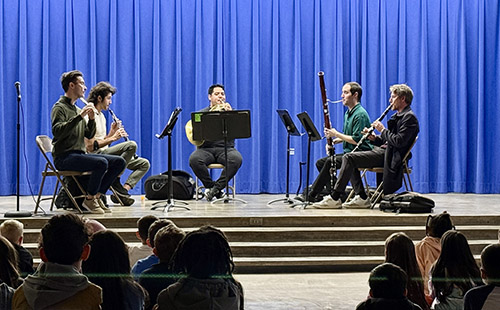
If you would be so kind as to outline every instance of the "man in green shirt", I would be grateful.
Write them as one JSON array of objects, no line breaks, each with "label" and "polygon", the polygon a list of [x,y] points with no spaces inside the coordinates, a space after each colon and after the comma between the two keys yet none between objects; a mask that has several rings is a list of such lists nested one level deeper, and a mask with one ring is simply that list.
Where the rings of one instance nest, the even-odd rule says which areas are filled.
[{"label": "man in green shirt", "polygon": [[[76,69],[62,74],[61,83],[65,93],[54,105],[51,112],[51,116],[53,139],[53,150],[54,164],[58,170],[91,171],[87,187],[87,192],[82,207],[93,213],[100,214],[111,211],[101,201],[100,196],[106,193],[112,183],[125,168],[126,162],[121,156],[97,154],[86,154],[84,138],[91,139],[96,133],[95,108],[91,103],[80,110],[75,103],[79,98],[83,98],[86,88],[82,73]],[[83,117],[88,116],[88,123]]]},{"label": "man in green shirt", "polygon": [[[342,88],[342,104],[348,108],[344,115],[343,133],[338,131],[334,127],[324,130],[325,136],[329,138],[334,138],[334,144],[343,142],[343,153],[335,155],[336,169],[340,169],[342,162],[342,158],[345,153],[350,153],[356,146],[362,135],[362,128],[369,127],[371,123],[368,114],[365,109],[361,106],[360,101],[362,94],[362,88],[357,82],[348,82]],[[330,190],[331,173],[330,175],[331,163],[331,157],[327,156],[318,160],[316,164],[319,174],[312,186],[310,193],[309,201],[317,201],[317,197],[326,185]],[[320,202],[313,204],[313,207],[320,208],[330,208],[327,200],[325,199]],[[363,184],[359,174],[352,174],[351,183],[356,184]],[[361,150],[370,150],[373,148],[367,139],[359,148]],[[329,147],[327,143],[327,155],[329,151]],[[360,197],[366,200],[367,198],[365,193],[365,197]],[[332,181],[335,183],[336,179]]]}]

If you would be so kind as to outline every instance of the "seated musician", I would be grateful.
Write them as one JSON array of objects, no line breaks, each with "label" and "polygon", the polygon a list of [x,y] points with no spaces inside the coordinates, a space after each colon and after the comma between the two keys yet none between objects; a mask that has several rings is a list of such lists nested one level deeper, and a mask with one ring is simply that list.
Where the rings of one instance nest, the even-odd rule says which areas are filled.
[{"label": "seated musician", "polygon": [[[332,143],[343,143],[343,153],[335,154],[335,168],[340,170],[343,154],[349,153],[354,149],[361,138],[363,128],[370,126],[370,119],[368,114],[360,102],[362,94],[362,87],[356,82],[347,82],[342,88],[342,104],[348,108],[344,115],[343,133],[338,131],[334,128],[328,129],[325,128],[324,134],[329,138],[335,138]],[[309,193],[309,201],[317,201],[318,197],[326,186],[331,193],[331,178],[333,177],[330,172],[332,165],[331,156],[327,156],[318,160],[316,164],[319,174],[313,184]],[[319,208],[328,208],[331,201],[330,195],[328,195],[321,201],[312,206]],[[360,146],[359,150],[371,150],[372,146],[366,139]],[[353,174],[353,178],[351,179],[351,183],[362,182],[360,175]],[[327,155],[330,150],[330,145],[327,144]],[[357,201],[359,196],[356,196],[352,203]],[[334,178],[332,183],[336,183],[336,178]],[[361,199],[367,199],[367,197],[361,197]]]},{"label": "seated musician", "polygon": [[[104,110],[108,110],[112,113],[109,107],[112,102],[112,97],[117,89],[107,82],[98,82],[90,91],[87,101],[94,104],[97,111],[95,118],[96,126],[96,132],[93,138],[89,139],[85,139],[86,143],[86,148],[89,153],[118,155],[124,158],[127,164],[126,168],[133,171],[122,186],[119,175],[113,182],[111,186],[119,196],[124,205],[129,206],[134,203],[134,199],[130,198],[129,191],[135,186],[148,171],[150,167],[149,161],[136,155],[137,146],[136,142],[128,139],[128,135],[122,125],[120,120],[113,115],[115,120],[111,125],[109,132],[107,133],[106,119],[102,112]],[[114,142],[118,141],[124,137],[127,141],[109,146]],[[111,194],[111,200],[115,203],[119,203],[118,198]]]},{"label": "seated musician", "polygon": [[[417,117],[413,112],[410,106],[413,98],[413,93],[410,87],[404,84],[398,84],[390,87],[391,95],[389,100],[391,110],[398,111],[387,121],[387,128],[378,120],[372,123],[372,127],[378,131],[381,135],[374,135],[365,127],[364,134],[371,133],[367,138],[375,145],[374,150],[349,153],[343,155],[341,168],[331,196],[332,201],[328,204],[332,207],[341,207],[342,203],[340,197],[353,173],[359,173],[358,168],[384,167],[383,178],[383,194],[389,194],[394,193],[402,186],[403,170],[403,159],[416,138],[419,131],[419,125]],[[364,190],[362,184],[353,184],[355,192],[360,195]],[[370,203],[351,205],[352,208],[370,208]]]},{"label": "seated musician", "polygon": [[[226,186],[226,182],[232,179],[242,164],[242,157],[239,151],[236,150],[234,140],[227,141],[227,167],[224,168],[219,178],[214,181],[211,177],[207,167],[210,164],[216,163],[225,165],[224,144],[224,140],[214,141],[204,141],[200,144],[192,139],[192,126],[190,129],[190,121],[186,126],[186,134],[191,143],[197,145],[197,149],[190,155],[189,162],[190,166],[195,174],[201,181],[205,187],[205,197],[209,202],[214,198],[220,198],[223,196],[222,189]],[[232,110],[231,105],[225,101],[226,99],[223,85],[219,84],[214,84],[208,88],[208,98],[210,105],[199,112],[216,111],[225,111]]]}]

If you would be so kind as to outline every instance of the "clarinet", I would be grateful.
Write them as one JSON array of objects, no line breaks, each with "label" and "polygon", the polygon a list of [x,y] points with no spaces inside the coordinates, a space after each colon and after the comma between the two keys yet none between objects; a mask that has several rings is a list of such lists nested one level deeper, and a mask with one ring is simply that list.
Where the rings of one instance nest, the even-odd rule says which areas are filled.
[{"label": "clarinet", "polygon": [[[319,71],[318,74],[321,92],[324,118],[324,127],[327,129],[331,129],[331,124],[329,114],[328,98],[327,98],[325,85],[324,78],[324,71]],[[335,153],[335,149],[333,141],[333,138],[327,138],[327,144],[330,146],[329,151],[329,155],[331,160],[330,175],[331,176],[330,180],[331,192],[333,192],[336,176],[336,166]]]},{"label": "clarinet", "polygon": [[[110,109],[108,107],[108,110],[110,113],[113,119],[113,120],[117,125],[120,124],[120,120],[116,117],[115,113]],[[133,156],[135,160],[136,158],[137,160],[138,156],[139,155],[135,154]],[[124,137],[125,141],[129,141],[129,138],[126,136]],[[123,125],[119,125],[120,127],[118,128],[123,128]]]},{"label": "clarinet", "polygon": [[[365,140],[372,134],[375,128],[372,125],[369,129],[358,142],[356,146],[352,151],[353,152],[357,151]],[[384,111],[376,121],[382,121],[383,119],[388,113],[392,107],[392,104],[390,104]]]}]

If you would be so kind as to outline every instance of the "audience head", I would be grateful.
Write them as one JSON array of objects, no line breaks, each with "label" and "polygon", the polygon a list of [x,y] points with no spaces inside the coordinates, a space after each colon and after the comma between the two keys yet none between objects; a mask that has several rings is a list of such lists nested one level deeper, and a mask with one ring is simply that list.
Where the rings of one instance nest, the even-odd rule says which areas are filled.
[{"label": "audience head", "polygon": [[370,295],[374,298],[398,299],[406,297],[407,275],[403,269],[396,265],[391,263],[383,263],[372,270],[369,277]]},{"label": "audience head", "polygon": [[204,279],[210,278],[216,276],[232,275],[234,268],[232,253],[227,239],[223,232],[216,228],[211,226],[204,226],[199,229],[188,233],[180,243],[175,251],[173,259],[173,267],[174,271],[184,273],[195,278]]},{"label": "audience head", "polygon": [[137,237],[141,240],[143,244],[146,244],[146,240],[148,239],[148,231],[150,226],[158,219],[156,216],[152,215],[148,215],[141,217],[137,222],[137,226],[138,230],[136,234]]},{"label": "audience head", "polygon": [[0,235],[0,280],[5,283],[9,286],[15,288],[18,286],[19,272],[17,267],[18,265],[18,256],[17,252],[14,248],[11,243],[8,239]]},{"label": "audience head", "polygon": [[155,246],[154,250],[155,255],[159,258],[160,262],[168,263],[180,242],[185,235],[184,231],[180,229],[173,223],[159,229],[155,236],[154,240]]},{"label": "audience head", "polygon": [[466,238],[462,233],[454,230],[449,230],[441,237],[441,251],[439,257],[432,268],[432,281],[438,300],[443,301],[452,292],[453,287],[457,287],[464,293],[473,287],[480,282],[480,272],[473,256]]},{"label": "audience head", "polygon": [[489,245],[482,250],[481,255],[481,273],[483,280],[486,284],[490,284],[500,286],[500,243]]},{"label": "audience head", "polygon": [[158,231],[159,230],[164,227],[169,225],[173,225],[175,224],[171,221],[166,219],[158,219],[152,223],[148,230],[148,238],[147,240],[150,247],[153,248],[155,247],[155,236]]},{"label": "audience head", "polygon": [[109,230],[105,230],[94,233],[91,237],[89,243],[92,251],[88,258],[82,265],[83,271],[86,273],[119,273],[130,274],[130,265],[128,255],[128,249],[124,241],[116,232]]},{"label": "audience head", "polygon": [[69,88],[69,84],[72,83],[76,83],[78,77],[82,77],[83,79],[83,73],[78,70],[71,70],[73,71],[69,71],[62,74],[60,80],[64,91],[67,92]]},{"label": "audience head", "polygon": [[385,244],[385,262],[392,263],[400,267],[407,272],[408,276],[420,275],[416,259],[415,249],[414,245],[412,241],[406,234],[402,232],[397,232],[399,233],[394,233],[387,238]]},{"label": "audience head", "polygon": [[40,252],[42,260],[65,265],[71,265],[87,257],[90,251],[88,246],[89,234],[86,226],[81,218],[73,214],[68,213],[54,216],[43,226],[41,233]]},{"label": "audience head", "polygon": [[451,219],[450,214],[445,211],[444,212],[434,216],[430,215],[428,216],[426,226],[426,234],[432,237],[441,238],[446,231],[454,229],[454,227]]},{"label": "audience head", "polygon": [[23,237],[23,233],[24,225],[20,221],[14,220],[6,220],[1,224],[0,225],[0,235],[8,239],[12,244],[16,244],[21,245]]},{"label": "audience head", "polygon": [[99,231],[103,231],[107,229],[106,228],[103,224],[96,220],[92,219],[85,219],[85,224],[90,235],[91,235]]}]

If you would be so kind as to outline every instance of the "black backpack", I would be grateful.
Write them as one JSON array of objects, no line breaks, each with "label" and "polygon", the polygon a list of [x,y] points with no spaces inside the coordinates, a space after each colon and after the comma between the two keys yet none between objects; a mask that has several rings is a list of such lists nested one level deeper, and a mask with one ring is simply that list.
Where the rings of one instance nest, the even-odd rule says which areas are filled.
[{"label": "black backpack", "polygon": [[[173,192],[173,199],[188,200],[193,199],[195,188],[195,183],[193,178],[188,172],[180,170],[172,170]],[[145,187],[145,195],[148,200],[164,200],[169,198],[168,177],[168,170],[158,175],[154,175],[147,178],[144,185]]]},{"label": "black backpack", "polygon": [[385,211],[399,213],[431,213],[436,203],[431,199],[420,194],[420,193],[406,191],[396,194],[385,195],[383,199],[380,201],[379,208],[381,211]]}]

